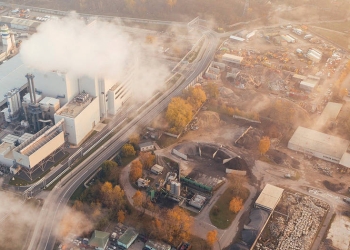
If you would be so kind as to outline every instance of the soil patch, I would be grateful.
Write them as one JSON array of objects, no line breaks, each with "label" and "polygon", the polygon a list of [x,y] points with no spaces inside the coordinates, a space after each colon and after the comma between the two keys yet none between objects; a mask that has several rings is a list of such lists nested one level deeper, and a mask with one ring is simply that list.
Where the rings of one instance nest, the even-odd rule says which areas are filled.
[{"label": "soil patch", "polygon": [[337,192],[345,188],[345,183],[333,183],[327,180],[325,180],[322,182],[325,187],[330,190],[334,192]]}]

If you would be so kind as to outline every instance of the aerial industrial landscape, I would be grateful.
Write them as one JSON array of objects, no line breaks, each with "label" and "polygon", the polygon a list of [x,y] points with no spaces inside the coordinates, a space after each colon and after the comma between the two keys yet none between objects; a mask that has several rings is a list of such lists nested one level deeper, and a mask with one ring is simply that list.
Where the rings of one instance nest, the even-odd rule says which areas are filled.
[{"label": "aerial industrial landscape", "polygon": [[271,1],[244,0],[209,1],[185,0],[67,1],[14,0],[0,3],[1,50],[0,61],[0,250],[107,250],[120,249],[143,250],[187,250],[192,249],[245,250],[350,250],[350,83],[350,3],[345,0],[302,1],[277,0]]}]

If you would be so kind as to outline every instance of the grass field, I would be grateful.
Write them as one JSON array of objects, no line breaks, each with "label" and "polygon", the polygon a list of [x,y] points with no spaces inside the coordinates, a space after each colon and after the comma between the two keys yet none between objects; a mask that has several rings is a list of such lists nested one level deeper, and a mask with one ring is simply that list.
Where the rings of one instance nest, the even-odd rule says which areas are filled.
[{"label": "grass field", "polygon": [[243,187],[242,187],[240,191],[230,188],[227,188],[217,201],[213,207],[210,212],[210,219],[212,224],[218,228],[223,229],[225,229],[229,227],[236,216],[236,214],[230,211],[229,208],[229,204],[230,202],[233,197],[238,196],[243,199],[243,204],[245,201],[249,196],[249,190]]},{"label": "grass field", "polygon": [[343,32],[350,32],[350,21],[345,21],[347,22],[339,22],[321,23],[317,23],[314,24],[312,25],[316,26],[332,30]]}]

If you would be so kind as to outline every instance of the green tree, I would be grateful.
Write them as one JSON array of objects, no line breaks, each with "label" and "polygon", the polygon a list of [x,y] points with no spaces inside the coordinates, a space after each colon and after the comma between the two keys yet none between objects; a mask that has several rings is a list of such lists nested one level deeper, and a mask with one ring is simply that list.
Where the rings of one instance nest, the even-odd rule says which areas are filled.
[{"label": "green tree", "polygon": [[129,144],[125,144],[122,148],[122,153],[124,157],[134,156],[136,153],[135,149],[134,149],[133,145]]},{"label": "green tree", "polygon": [[172,128],[174,132],[180,132],[180,130],[184,128],[192,119],[193,118],[192,107],[188,102],[183,99],[179,97],[174,97],[171,101],[168,106],[166,113],[166,118]]}]

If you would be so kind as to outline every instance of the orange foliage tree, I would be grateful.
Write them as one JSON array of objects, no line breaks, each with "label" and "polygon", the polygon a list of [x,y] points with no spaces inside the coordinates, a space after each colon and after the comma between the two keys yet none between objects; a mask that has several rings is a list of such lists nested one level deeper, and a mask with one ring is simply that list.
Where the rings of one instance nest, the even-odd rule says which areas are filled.
[{"label": "orange foliage tree", "polygon": [[234,197],[230,202],[229,207],[230,211],[235,212],[233,213],[237,213],[242,209],[243,205],[243,201],[242,199],[238,197]]},{"label": "orange foliage tree", "polygon": [[259,150],[262,155],[263,155],[269,150],[270,146],[270,141],[269,137],[266,136],[262,137],[262,138],[259,143]]},{"label": "orange foliage tree", "polygon": [[187,101],[192,105],[193,109],[197,110],[206,100],[207,98],[205,93],[201,87],[199,86],[195,86],[197,87],[190,87],[188,90],[188,96]]},{"label": "orange foliage tree", "polygon": [[143,167],[147,169],[149,169],[154,165],[155,159],[155,155],[154,155],[150,152],[140,152],[139,159],[142,164]]},{"label": "orange foliage tree", "polygon": [[134,148],[131,144],[125,144],[122,148],[122,152],[123,156],[127,157],[129,156],[133,156],[137,153],[136,152]]},{"label": "orange foliage tree", "polygon": [[166,113],[166,118],[172,128],[171,127],[171,131],[177,133],[181,131],[192,119],[193,115],[192,110],[192,106],[185,100],[179,97],[174,97],[169,104]]},{"label": "orange foliage tree", "polygon": [[131,163],[130,178],[130,180],[133,182],[137,181],[138,179],[142,177],[142,165],[140,161],[138,160],[136,160]]},{"label": "orange foliage tree", "polygon": [[117,219],[119,223],[123,223],[125,220],[125,212],[123,210],[119,210],[117,214]]},{"label": "orange foliage tree", "polygon": [[217,231],[216,230],[212,230],[213,231],[209,231],[207,234],[207,235],[206,239],[208,244],[212,247],[214,244],[214,243],[218,241],[217,235]]}]

